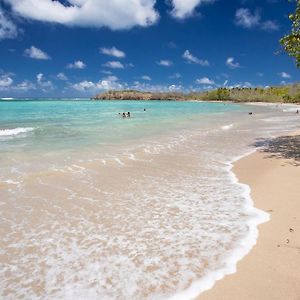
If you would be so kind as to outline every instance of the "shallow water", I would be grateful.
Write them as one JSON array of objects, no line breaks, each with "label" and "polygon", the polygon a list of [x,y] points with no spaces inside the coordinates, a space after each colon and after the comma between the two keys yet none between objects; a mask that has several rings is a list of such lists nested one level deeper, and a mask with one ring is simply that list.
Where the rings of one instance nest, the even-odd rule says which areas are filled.
[{"label": "shallow water", "polygon": [[[299,121],[292,107],[260,106],[199,102],[87,101],[23,101],[0,101],[0,203],[1,223],[0,281],[1,299],[164,299],[174,296],[179,299],[189,299],[211,285],[215,279],[232,270],[237,260],[249,250],[255,241],[257,233],[256,225],[266,219],[266,215],[252,207],[247,188],[237,183],[230,169],[232,160],[253,150],[256,139],[270,137],[297,128]],[[132,119],[119,118],[118,112],[131,111]]]}]

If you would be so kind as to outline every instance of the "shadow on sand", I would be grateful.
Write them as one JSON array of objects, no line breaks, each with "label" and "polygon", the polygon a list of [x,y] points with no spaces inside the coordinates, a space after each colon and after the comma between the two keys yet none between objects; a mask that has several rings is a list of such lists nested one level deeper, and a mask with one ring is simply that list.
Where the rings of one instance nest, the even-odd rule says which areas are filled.
[{"label": "shadow on sand", "polygon": [[261,148],[260,150],[261,152],[269,154],[267,157],[276,158],[292,159],[293,161],[289,163],[295,166],[300,166],[300,135],[296,135],[294,136],[283,136],[269,140],[270,139],[261,139],[256,142],[254,146]]}]

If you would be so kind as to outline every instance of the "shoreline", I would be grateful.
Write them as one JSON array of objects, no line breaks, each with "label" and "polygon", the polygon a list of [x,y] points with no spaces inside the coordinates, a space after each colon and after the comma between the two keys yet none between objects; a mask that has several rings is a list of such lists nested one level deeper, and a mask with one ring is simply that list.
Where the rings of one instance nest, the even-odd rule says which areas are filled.
[{"label": "shoreline", "polygon": [[[239,183],[248,185],[251,189],[251,197],[256,208],[269,213],[271,218],[268,222],[258,225],[259,235],[256,244],[246,256],[237,262],[237,271],[216,282],[213,288],[202,293],[196,300],[238,299],[253,300],[283,299],[300,300],[300,287],[296,287],[300,279],[300,267],[298,262],[300,257],[300,239],[297,234],[300,230],[300,201],[296,201],[300,191],[299,181],[300,177],[300,164],[297,160],[298,153],[294,159],[289,151],[290,143],[282,146],[279,142],[278,149],[259,150],[236,161],[232,170],[238,179]],[[289,135],[291,138],[300,132]],[[273,139],[280,141],[281,137]],[[274,150],[280,151],[275,154]]]}]

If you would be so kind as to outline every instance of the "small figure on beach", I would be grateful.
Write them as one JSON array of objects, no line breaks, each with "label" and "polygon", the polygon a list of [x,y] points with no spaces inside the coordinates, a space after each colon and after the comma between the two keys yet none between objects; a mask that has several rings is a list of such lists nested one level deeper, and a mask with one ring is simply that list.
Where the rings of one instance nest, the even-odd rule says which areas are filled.
[{"label": "small figure on beach", "polygon": [[145,111],[146,111],[145,107],[144,110]]},{"label": "small figure on beach", "polygon": [[131,116],[130,112],[127,112],[127,117],[130,118]]},{"label": "small figure on beach", "polygon": [[127,113],[123,112],[122,117],[125,118],[126,118],[126,114]]},{"label": "small figure on beach", "polygon": [[297,109],[296,113],[299,114],[299,110]]},{"label": "small figure on beach", "polygon": [[254,113],[250,112],[249,111],[249,115],[252,115]]}]

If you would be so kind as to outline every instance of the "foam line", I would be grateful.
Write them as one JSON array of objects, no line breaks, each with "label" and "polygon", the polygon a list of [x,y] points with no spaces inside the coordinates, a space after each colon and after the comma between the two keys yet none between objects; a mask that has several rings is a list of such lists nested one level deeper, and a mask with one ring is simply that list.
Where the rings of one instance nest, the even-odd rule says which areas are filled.
[{"label": "foam line", "polygon": [[256,149],[253,150],[235,158],[226,164],[229,175],[233,183],[240,185],[244,190],[242,195],[245,200],[244,209],[253,216],[247,223],[249,230],[248,234],[242,239],[236,243],[235,247],[230,254],[224,257],[224,267],[216,271],[210,272],[199,280],[194,282],[187,290],[177,293],[166,300],[191,300],[195,298],[205,291],[211,289],[217,281],[223,279],[227,275],[235,273],[237,269],[236,270],[237,263],[249,253],[256,243],[259,235],[258,226],[270,220],[270,215],[263,211],[254,207],[254,203],[251,197],[251,190],[249,186],[243,183],[240,183],[237,177],[233,171],[234,163],[243,158],[256,152]]},{"label": "foam line", "polygon": [[0,130],[0,136],[12,136],[17,135],[23,133],[29,132],[34,130],[34,128],[28,127],[30,128],[25,128],[19,127],[21,128],[8,129],[4,129]]}]

